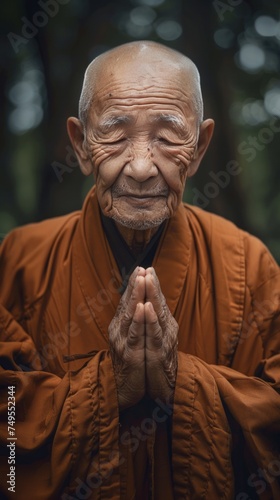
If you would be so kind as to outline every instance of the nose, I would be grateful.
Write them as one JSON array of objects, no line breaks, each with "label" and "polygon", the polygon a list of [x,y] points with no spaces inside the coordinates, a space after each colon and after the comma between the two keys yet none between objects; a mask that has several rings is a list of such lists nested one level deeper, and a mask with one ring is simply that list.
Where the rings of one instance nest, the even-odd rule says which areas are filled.
[{"label": "nose", "polygon": [[141,147],[139,148],[135,148],[131,153],[131,158],[126,165],[124,169],[123,173],[138,182],[144,182],[150,178],[158,175],[158,170],[156,166],[153,161],[153,156],[151,152],[149,147]]}]

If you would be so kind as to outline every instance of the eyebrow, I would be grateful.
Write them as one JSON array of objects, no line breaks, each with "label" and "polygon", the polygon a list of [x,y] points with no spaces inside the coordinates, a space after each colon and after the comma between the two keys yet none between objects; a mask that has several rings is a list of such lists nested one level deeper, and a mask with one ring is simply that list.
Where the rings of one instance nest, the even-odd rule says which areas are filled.
[{"label": "eyebrow", "polygon": [[160,114],[153,119],[154,122],[157,122],[170,123],[175,126],[175,128],[181,132],[185,131],[186,127],[182,119],[179,117],[175,115],[167,114]]},{"label": "eyebrow", "polygon": [[[131,123],[134,121],[132,117],[127,115],[118,115],[105,118],[100,122],[99,126],[102,131],[106,133],[118,126]],[[162,113],[152,119],[153,122],[162,123],[167,123],[171,124],[182,134],[187,129],[182,119],[176,115]]]},{"label": "eyebrow", "polygon": [[122,116],[113,116],[103,119],[99,125],[102,130],[102,131],[107,132],[119,125],[130,123],[132,121],[131,117],[124,115],[120,115]]},{"label": "eyebrow", "polygon": [[169,115],[161,113],[160,115],[156,116],[153,120],[153,121],[158,122],[162,122],[171,123],[177,127],[181,129],[185,129],[185,125],[183,121],[179,116],[173,115]]}]

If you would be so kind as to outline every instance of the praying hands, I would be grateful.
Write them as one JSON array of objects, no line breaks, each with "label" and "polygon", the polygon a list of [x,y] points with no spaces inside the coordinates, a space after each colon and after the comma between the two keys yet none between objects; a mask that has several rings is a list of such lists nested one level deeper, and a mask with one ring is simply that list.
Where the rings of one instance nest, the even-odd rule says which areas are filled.
[{"label": "praying hands", "polygon": [[131,276],[126,290],[121,300],[117,311],[109,327],[109,337],[111,354],[113,363],[118,393],[119,406],[121,410],[129,407],[141,400],[145,394],[153,398],[172,399],[176,380],[177,362],[177,347],[178,325],[169,310],[164,296],[161,291],[159,281],[153,268],[146,269],[137,267]]}]

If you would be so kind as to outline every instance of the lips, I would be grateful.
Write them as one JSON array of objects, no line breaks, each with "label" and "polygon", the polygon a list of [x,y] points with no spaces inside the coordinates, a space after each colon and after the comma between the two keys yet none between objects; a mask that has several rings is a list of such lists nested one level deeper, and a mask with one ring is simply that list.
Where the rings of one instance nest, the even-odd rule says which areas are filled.
[{"label": "lips", "polygon": [[138,185],[133,186],[125,185],[125,183],[119,183],[112,186],[112,196],[115,200],[118,199],[125,198],[139,200],[161,198],[167,198],[169,194],[168,186],[162,183],[162,184],[157,183],[157,185],[137,186]]},{"label": "lips", "polygon": [[168,195],[168,191],[166,190],[162,191],[160,191],[148,193],[147,192],[143,193],[139,193],[127,192],[119,193],[118,192],[117,197],[129,197],[142,199],[146,198],[165,197]]},{"label": "lips", "polygon": [[126,197],[139,199],[152,198],[162,197],[166,197],[166,194],[148,194],[143,195],[127,194],[123,194],[118,196],[119,197]]},{"label": "lips", "polygon": [[166,197],[160,196],[156,196],[152,195],[154,196],[141,196],[143,197],[135,196],[121,196],[119,199],[120,203],[124,203],[125,204],[129,207],[133,208],[133,207],[144,209],[152,210],[158,202],[166,199]]}]

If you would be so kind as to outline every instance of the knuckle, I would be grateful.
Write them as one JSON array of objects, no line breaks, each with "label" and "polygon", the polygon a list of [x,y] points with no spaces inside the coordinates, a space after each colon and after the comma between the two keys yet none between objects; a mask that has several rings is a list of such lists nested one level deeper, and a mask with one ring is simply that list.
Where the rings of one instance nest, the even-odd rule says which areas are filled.
[{"label": "knuckle", "polygon": [[152,340],[152,344],[155,348],[160,349],[162,348],[163,344],[162,332],[160,327],[158,326],[154,329]]},{"label": "knuckle", "polygon": [[126,329],[130,326],[132,319],[130,314],[129,311],[127,311],[122,315],[121,322],[121,330],[128,330]]},{"label": "knuckle", "polygon": [[164,297],[163,298],[161,297],[159,301],[160,311],[159,310],[158,317],[160,322],[165,324],[168,320],[171,314],[168,308],[166,301]]},{"label": "knuckle", "polygon": [[159,319],[157,316],[156,319],[155,319],[149,323],[151,332],[153,336],[160,335],[162,335],[162,329],[160,324]]},{"label": "knuckle", "polygon": [[166,320],[166,312],[163,307],[162,309],[161,307],[161,309],[158,315],[158,318],[161,323],[164,323]]},{"label": "knuckle", "polygon": [[131,316],[128,310],[126,310],[123,315],[122,320],[126,323],[130,322],[131,320]]},{"label": "knuckle", "polygon": [[139,340],[139,336],[138,336],[136,331],[134,329],[130,329],[129,336],[128,334],[127,341],[127,345],[129,348],[133,348],[134,347],[138,344]]},{"label": "knuckle", "polygon": [[115,322],[111,322],[111,323],[108,328],[109,341],[112,342],[114,342],[116,339],[118,335],[116,326]]},{"label": "knuckle", "polygon": [[133,320],[129,329],[128,335],[128,339],[127,339],[130,344],[132,343],[134,344],[138,342],[142,337],[142,332],[143,334],[142,328],[144,326],[140,323]]},{"label": "knuckle", "polygon": [[162,342],[162,330],[159,324],[158,323],[154,323],[155,326],[154,331],[154,338],[158,340],[161,340]]}]

